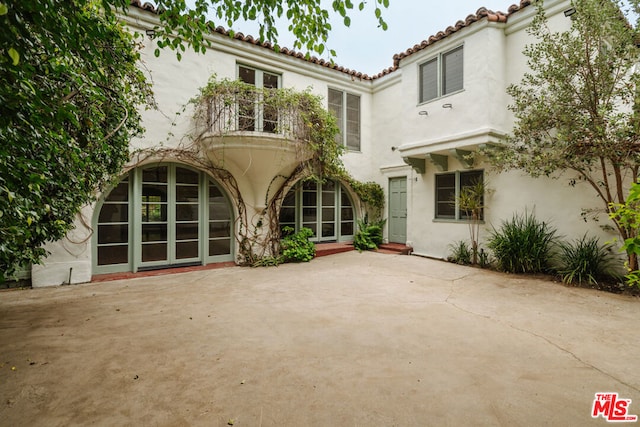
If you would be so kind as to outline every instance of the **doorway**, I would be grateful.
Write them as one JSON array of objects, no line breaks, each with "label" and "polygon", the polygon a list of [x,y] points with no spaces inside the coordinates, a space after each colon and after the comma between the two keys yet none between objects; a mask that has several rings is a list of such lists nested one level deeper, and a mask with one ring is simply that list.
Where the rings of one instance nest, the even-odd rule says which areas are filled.
[{"label": "doorway", "polygon": [[405,244],[407,239],[407,177],[399,177],[397,178],[390,178],[389,183],[389,242]]}]

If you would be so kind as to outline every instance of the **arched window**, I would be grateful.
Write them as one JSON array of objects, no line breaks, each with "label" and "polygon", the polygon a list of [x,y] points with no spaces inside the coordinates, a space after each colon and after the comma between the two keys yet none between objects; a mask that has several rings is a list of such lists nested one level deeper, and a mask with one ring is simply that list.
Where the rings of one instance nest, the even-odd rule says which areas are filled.
[{"label": "arched window", "polygon": [[353,204],[345,187],[335,181],[327,181],[323,184],[312,181],[305,181],[294,186],[285,197],[280,212],[280,224],[281,230],[287,226],[293,227],[296,231],[303,227],[310,228],[314,234],[313,240],[317,242],[340,241],[352,241],[355,228],[355,216]]},{"label": "arched window", "polygon": [[100,273],[204,264],[214,262],[232,260],[232,243],[233,229],[232,212],[226,196],[216,183],[202,172],[177,164],[159,164],[138,168],[128,173],[100,204],[95,227],[97,231],[94,248],[94,272]]}]

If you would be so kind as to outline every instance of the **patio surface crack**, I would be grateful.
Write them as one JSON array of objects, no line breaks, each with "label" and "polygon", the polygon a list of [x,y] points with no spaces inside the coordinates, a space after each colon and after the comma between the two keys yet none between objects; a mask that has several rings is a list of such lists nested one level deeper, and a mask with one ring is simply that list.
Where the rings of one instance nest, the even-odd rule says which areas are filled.
[{"label": "patio surface crack", "polygon": [[487,319],[507,326],[514,330],[533,336],[546,342],[557,349],[566,354],[581,364],[594,370],[609,378],[637,392],[640,392],[640,387],[631,384],[623,380],[584,360],[571,351],[554,342],[548,338],[535,332],[518,327],[511,323],[503,321],[489,315],[485,315],[462,308],[449,300],[455,291],[455,281],[462,280],[467,276],[451,280],[451,290],[444,302],[456,309],[471,315]]}]

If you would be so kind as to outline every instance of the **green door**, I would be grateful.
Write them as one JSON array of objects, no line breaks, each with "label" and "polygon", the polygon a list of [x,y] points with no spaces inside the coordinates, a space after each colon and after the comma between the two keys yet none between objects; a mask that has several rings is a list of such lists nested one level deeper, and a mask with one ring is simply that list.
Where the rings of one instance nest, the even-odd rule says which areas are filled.
[{"label": "green door", "polygon": [[407,225],[407,180],[405,176],[398,178],[390,178],[389,183],[389,241],[395,243],[400,243],[405,244],[407,239],[406,233]]},{"label": "green door", "polygon": [[147,267],[168,266],[187,263],[201,263],[202,257],[200,251],[200,174],[192,170],[174,165],[145,167],[142,171],[141,231],[141,260],[140,267]]},{"label": "green door", "polygon": [[93,247],[94,273],[99,274],[187,265],[197,265],[232,260],[233,225],[232,212],[227,197],[215,182],[200,171],[177,164],[168,163],[141,167],[128,173],[112,191],[106,195],[94,218],[94,227],[97,231],[97,238]]},{"label": "green door", "polygon": [[328,180],[322,184],[311,181],[304,182],[291,189],[283,200],[279,218],[281,232],[286,226],[298,230],[302,227],[312,229],[313,236],[310,240],[316,242],[343,241],[349,241],[353,239],[355,224],[355,216],[353,204],[346,190],[339,182]]}]

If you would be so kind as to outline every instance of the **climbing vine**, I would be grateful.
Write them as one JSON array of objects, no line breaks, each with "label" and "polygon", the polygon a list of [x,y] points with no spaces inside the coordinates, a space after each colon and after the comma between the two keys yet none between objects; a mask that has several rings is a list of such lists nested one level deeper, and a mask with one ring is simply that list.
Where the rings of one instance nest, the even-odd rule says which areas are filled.
[{"label": "climbing vine", "polygon": [[[214,76],[189,103],[194,109],[195,132],[188,141],[173,148],[161,147],[137,153],[137,164],[149,158],[161,160],[167,158],[188,163],[207,171],[230,192],[236,208],[236,238],[238,246],[237,263],[244,265],[256,265],[262,260],[279,255],[281,248],[281,237],[279,219],[279,212],[284,198],[293,185],[301,179],[322,182],[328,179],[339,180],[351,186],[372,216],[380,217],[384,203],[384,193],[379,185],[372,182],[362,183],[351,177],[344,167],[341,156],[344,152],[344,146],[338,142],[336,136],[339,132],[334,115],[324,108],[321,97],[314,95],[308,90],[300,92],[289,89],[276,89],[258,88],[240,81],[217,80]],[[265,209],[261,212],[250,214],[235,177],[225,168],[223,163],[217,163],[207,156],[207,144],[211,137],[222,137],[235,133],[255,130],[284,135],[296,149],[296,165],[290,174],[277,176],[272,179],[265,197]],[[260,109],[263,118],[260,124],[256,119],[255,109]]]}]

